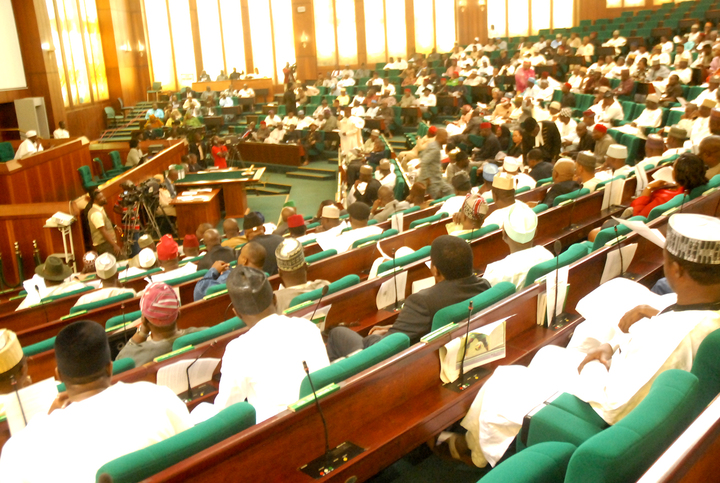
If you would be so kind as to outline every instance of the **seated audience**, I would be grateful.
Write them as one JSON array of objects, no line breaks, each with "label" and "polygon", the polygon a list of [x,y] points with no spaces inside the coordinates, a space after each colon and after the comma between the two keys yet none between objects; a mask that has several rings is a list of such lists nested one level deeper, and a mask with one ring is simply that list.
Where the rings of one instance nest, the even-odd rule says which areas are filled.
[{"label": "seated audience", "polygon": [[321,288],[329,284],[328,280],[321,280],[307,281],[307,267],[301,243],[291,237],[283,241],[276,249],[276,257],[278,265],[278,273],[282,281],[280,288],[275,293],[277,313],[280,313],[289,308],[292,300],[299,295]]},{"label": "seated audience", "polygon": [[542,203],[546,205],[551,208],[556,197],[565,194],[581,189],[582,185],[575,180],[575,164],[571,159],[563,158],[556,162],[552,172],[553,185],[548,191]]},{"label": "seated audience", "polygon": [[97,276],[101,281],[101,288],[81,296],[74,305],[76,306],[98,301],[111,297],[127,293],[131,293],[134,297],[136,293],[134,289],[121,287],[119,282],[117,261],[114,256],[108,253],[104,253],[95,260],[95,269]]},{"label": "seated audience", "polygon": [[52,296],[80,290],[86,285],[71,278],[72,270],[58,257],[52,255],[46,258],[45,263],[40,265],[35,268],[35,275],[30,281],[26,281],[23,286],[27,294],[15,311],[21,310],[40,303],[46,298]]},{"label": "seated audience", "polygon": [[219,233],[216,229],[212,228],[206,231],[203,236],[207,254],[196,263],[199,270],[208,269],[217,261],[222,261],[226,263],[230,263],[236,259],[234,249],[226,246],[223,246],[221,242],[221,237]]},{"label": "seated audience", "polygon": [[263,272],[273,275],[277,273],[277,265],[275,257],[275,251],[278,245],[283,241],[283,237],[277,235],[265,233],[265,229],[264,222],[260,215],[256,212],[251,212],[244,217],[243,226],[247,240],[258,244],[265,248],[266,254],[265,261],[263,265]]}]

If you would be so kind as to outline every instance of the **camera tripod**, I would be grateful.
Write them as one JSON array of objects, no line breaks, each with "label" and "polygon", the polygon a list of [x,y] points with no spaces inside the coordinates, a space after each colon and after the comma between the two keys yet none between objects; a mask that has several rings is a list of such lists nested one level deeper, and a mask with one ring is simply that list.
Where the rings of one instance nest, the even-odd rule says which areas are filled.
[{"label": "camera tripod", "polygon": [[[135,234],[148,234],[159,239],[162,235],[158,225],[154,209],[144,200],[139,200],[128,206],[123,216],[123,237],[124,239],[123,252],[128,257],[132,252],[132,248],[136,241]],[[152,203],[157,204],[161,211],[163,216],[169,225],[174,237],[177,236],[176,228],[167,215],[164,209],[159,203]]]}]

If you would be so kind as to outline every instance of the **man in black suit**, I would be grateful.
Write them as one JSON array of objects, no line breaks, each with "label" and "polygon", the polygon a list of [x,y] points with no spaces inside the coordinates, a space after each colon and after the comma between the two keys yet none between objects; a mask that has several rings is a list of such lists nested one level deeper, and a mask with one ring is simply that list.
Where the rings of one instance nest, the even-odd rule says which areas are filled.
[{"label": "man in black suit", "polygon": [[[371,207],[378,198],[378,189],[382,186],[381,182],[374,177],[374,171],[372,167],[366,164],[359,167],[359,176],[351,190],[351,199],[350,203],[357,201],[362,202]],[[366,183],[364,192],[360,192],[359,185],[362,183]]]},{"label": "man in black suit", "polygon": [[194,154],[196,157],[199,165],[204,169],[207,168],[206,157],[209,152],[207,145],[203,142],[203,138],[202,133],[196,131],[191,133],[187,136],[189,144],[188,145],[188,150],[189,154]]},{"label": "man in black suit", "polygon": [[263,266],[263,271],[270,275],[278,273],[277,261],[275,254],[276,249],[284,239],[282,236],[271,234],[265,234],[264,219],[256,212],[251,212],[244,217],[243,224],[243,228],[245,232],[245,236],[249,242],[257,243],[265,248],[266,252],[266,256]]},{"label": "man in black suit", "polygon": [[547,193],[543,203],[552,208],[555,197],[581,189],[582,185],[574,180],[575,172],[575,164],[572,160],[566,159],[562,159],[556,162],[552,172],[553,184]]},{"label": "man in black suit", "polygon": [[386,335],[399,332],[407,334],[411,344],[418,342],[420,338],[431,331],[433,317],[440,309],[469,299],[490,288],[490,283],[473,273],[473,256],[471,247],[462,238],[445,235],[435,239],[431,247],[431,271],[435,279],[435,285],[410,296],[405,301],[405,305],[392,326],[375,326],[365,338],[348,328],[340,326],[335,328],[330,332],[327,344],[328,355],[331,361],[375,344]]},{"label": "man in black suit", "polygon": [[233,249],[221,245],[222,239],[219,233],[216,229],[210,229],[204,232],[203,237],[207,252],[205,256],[198,261],[198,270],[210,269],[216,261],[222,261],[228,263],[235,261],[236,257]]},{"label": "man in black suit", "polygon": [[543,141],[541,146],[537,146],[543,153],[543,160],[554,163],[560,153],[562,140],[558,128],[554,122],[545,120],[538,123],[533,117],[528,117],[521,125],[523,153],[525,159],[529,151],[536,147],[537,137],[541,132]]}]

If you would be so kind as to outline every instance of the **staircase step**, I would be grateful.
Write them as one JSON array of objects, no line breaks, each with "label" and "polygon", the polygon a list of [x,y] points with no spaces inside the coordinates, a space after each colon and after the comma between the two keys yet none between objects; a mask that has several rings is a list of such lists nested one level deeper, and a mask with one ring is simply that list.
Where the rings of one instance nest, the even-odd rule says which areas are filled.
[{"label": "staircase step", "polygon": [[248,192],[251,193],[262,196],[263,195],[276,195],[289,194],[290,190],[257,186],[257,187],[248,188]]},{"label": "staircase step", "polygon": [[299,168],[298,167],[298,171],[314,173],[325,174],[329,174],[333,175],[338,171],[336,170],[325,168],[321,168],[310,166],[304,166]]},{"label": "staircase step", "polygon": [[309,179],[322,181],[323,180],[330,180],[335,178],[335,173],[322,174],[304,171],[292,171],[286,173],[286,177]]}]

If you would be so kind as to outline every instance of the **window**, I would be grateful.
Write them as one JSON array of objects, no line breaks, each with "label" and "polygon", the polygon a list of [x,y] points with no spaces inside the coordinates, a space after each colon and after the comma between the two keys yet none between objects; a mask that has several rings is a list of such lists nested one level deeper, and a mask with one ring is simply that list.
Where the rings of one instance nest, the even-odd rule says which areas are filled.
[{"label": "window", "polygon": [[339,52],[339,63],[342,65],[356,64],[358,62],[357,49],[357,36],[355,10],[355,0],[335,0],[335,7],[337,27],[336,30],[337,41]]},{"label": "window", "polygon": [[[198,5],[197,11],[199,30],[201,42],[202,62],[203,68],[213,80],[220,75],[220,71],[225,71],[225,66],[223,44],[221,32],[219,6],[218,1],[205,1]],[[173,31],[175,26],[173,21]],[[186,34],[190,34],[189,30]]]},{"label": "window", "polygon": [[387,61],[387,54],[386,56],[387,45],[385,33],[385,17],[384,0],[365,0],[364,4],[366,51],[368,64],[379,63],[383,63]]},{"label": "window", "polygon": [[[168,20],[168,11],[166,0],[145,0],[144,3],[149,46],[148,50],[151,69],[151,77],[153,82],[160,82],[162,85],[162,89],[173,90],[177,89],[176,75],[174,63],[174,55],[170,32],[170,28]],[[147,19],[153,19],[149,22]]]},{"label": "window", "polygon": [[96,6],[93,0],[45,0],[51,27],[51,31],[56,50],[56,58],[65,106],[80,105],[109,99],[106,71],[99,31]]},{"label": "window", "polygon": [[[574,0],[500,0],[500,1],[487,2],[488,29],[494,28],[498,33],[500,37],[507,37],[537,35],[540,30],[567,28],[573,27]],[[512,11],[512,15],[507,14]],[[613,0],[605,0],[609,2]]]},{"label": "window", "polygon": [[456,39],[455,0],[435,0],[435,20],[436,46],[438,52],[450,52],[454,46]]}]

